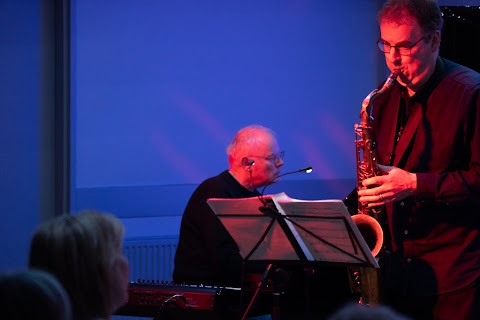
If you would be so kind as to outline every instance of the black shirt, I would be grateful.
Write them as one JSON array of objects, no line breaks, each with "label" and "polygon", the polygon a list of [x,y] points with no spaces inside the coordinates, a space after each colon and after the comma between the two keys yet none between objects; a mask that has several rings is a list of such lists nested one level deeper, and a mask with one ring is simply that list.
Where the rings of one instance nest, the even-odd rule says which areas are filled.
[{"label": "black shirt", "polygon": [[[243,261],[237,245],[206,202],[210,198],[241,198],[259,196],[258,190],[250,191],[244,188],[227,170],[218,175],[208,179],[201,183],[192,195],[186,207],[182,218],[179,241],[175,257],[175,266],[172,279],[177,283],[197,284],[241,287]],[[247,265],[246,272],[261,272],[263,268]]]}]

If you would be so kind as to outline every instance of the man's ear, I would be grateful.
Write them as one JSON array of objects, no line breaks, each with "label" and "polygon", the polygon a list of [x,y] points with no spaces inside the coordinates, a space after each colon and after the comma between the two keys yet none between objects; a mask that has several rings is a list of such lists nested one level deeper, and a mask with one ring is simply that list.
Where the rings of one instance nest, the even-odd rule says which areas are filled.
[{"label": "man's ear", "polygon": [[437,30],[432,36],[432,50],[433,52],[438,51],[441,43],[441,36],[440,31]]},{"label": "man's ear", "polygon": [[242,160],[242,165],[246,171],[252,171],[251,166],[255,165],[255,161],[252,159],[248,159],[247,157],[243,157]]}]

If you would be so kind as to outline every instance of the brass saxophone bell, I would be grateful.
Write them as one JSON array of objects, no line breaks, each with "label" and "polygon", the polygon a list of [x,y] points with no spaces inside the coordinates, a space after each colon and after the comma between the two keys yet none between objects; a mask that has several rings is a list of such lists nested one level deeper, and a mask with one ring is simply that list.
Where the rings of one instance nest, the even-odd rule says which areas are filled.
[{"label": "brass saxophone bell", "polygon": [[352,216],[352,219],[356,225],[371,251],[373,256],[377,256],[383,246],[383,242],[384,238],[383,233],[381,226],[376,219],[369,215],[365,214],[357,214]]}]

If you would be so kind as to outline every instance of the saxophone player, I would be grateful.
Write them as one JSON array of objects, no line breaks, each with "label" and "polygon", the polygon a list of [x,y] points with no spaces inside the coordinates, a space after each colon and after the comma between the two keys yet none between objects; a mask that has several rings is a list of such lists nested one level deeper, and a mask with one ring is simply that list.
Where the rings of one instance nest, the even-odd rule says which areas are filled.
[{"label": "saxophone player", "polygon": [[480,319],[480,74],[439,56],[443,18],[436,0],[387,0],[378,13],[380,37],[376,45],[384,52],[386,64],[390,70],[399,72],[396,82],[389,91],[376,100],[372,115],[377,151],[378,167],[383,174],[365,179],[358,191],[358,201],[370,207],[385,206],[388,223],[388,256],[381,260],[383,302],[400,312],[415,319],[427,320],[454,319],[459,320]]}]

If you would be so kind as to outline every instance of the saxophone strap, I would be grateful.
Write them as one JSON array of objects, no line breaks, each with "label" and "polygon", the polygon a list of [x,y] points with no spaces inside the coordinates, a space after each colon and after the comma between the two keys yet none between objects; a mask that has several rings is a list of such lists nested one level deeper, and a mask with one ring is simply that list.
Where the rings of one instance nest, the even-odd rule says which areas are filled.
[{"label": "saxophone strap", "polygon": [[398,166],[399,163],[410,142],[413,137],[416,130],[420,122],[421,116],[421,112],[422,110],[421,105],[415,105],[412,109],[407,122],[405,126],[402,131],[402,133],[400,137],[393,153],[395,155],[393,159],[393,166]]},{"label": "saxophone strap", "polygon": [[411,112],[408,118],[408,120],[396,147],[393,151],[395,155],[393,161],[393,166],[398,166],[398,165],[406,150],[421,120],[422,112],[422,105],[427,103],[428,99],[433,91],[443,80],[446,77],[452,73],[461,71],[458,66],[450,63],[446,64],[443,61],[447,61],[441,58],[437,58],[435,69],[433,74],[426,84],[424,89],[415,94],[417,102],[410,111]]}]

